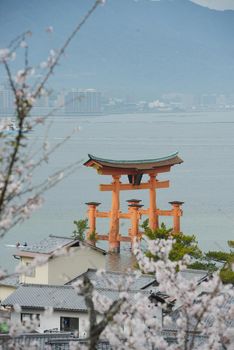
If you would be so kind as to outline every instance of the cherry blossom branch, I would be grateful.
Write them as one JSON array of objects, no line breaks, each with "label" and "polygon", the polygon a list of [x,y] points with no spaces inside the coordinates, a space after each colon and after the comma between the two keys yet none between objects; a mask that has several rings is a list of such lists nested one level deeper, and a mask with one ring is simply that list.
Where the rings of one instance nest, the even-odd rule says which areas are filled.
[{"label": "cherry blossom branch", "polygon": [[114,316],[119,312],[121,307],[126,300],[127,299],[123,297],[112,302],[108,309],[103,313],[101,322],[97,322],[97,312],[94,305],[93,296],[94,289],[93,285],[88,277],[84,275],[83,282],[79,287],[81,291],[78,293],[84,296],[85,303],[87,307],[89,318],[89,325],[88,346],[88,350],[96,349],[101,334],[105,329],[113,320]]},{"label": "cherry blossom branch", "polygon": [[209,295],[208,300],[206,300],[206,303],[203,303],[202,308],[200,314],[197,319],[197,321],[194,328],[193,329],[194,334],[193,334],[191,342],[189,348],[189,350],[192,350],[194,346],[195,339],[195,335],[194,335],[198,329],[199,326],[205,314],[208,310],[210,306],[210,301],[218,294],[220,285],[221,285],[221,280],[219,279],[217,279],[217,282],[212,291]]},{"label": "cherry blossom branch", "polygon": [[[7,231],[7,227],[12,227],[9,222],[13,220],[13,226],[20,218],[13,219],[13,213],[20,213],[22,206],[14,204],[11,209],[9,206],[11,202],[33,191],[31,183],[27,186],[27,180],[31,177],[33,172],[44,162],[47,162],[50,156],[70,139],[72,135],[67,136],[65,139],[58,143],[49,150],[45,150],[44,145],[41,149],[44,153],[35,163],[28,168],[27,159],[29,164],[33,160],[26,153],[22,153],[23,149],[28,146],[27,141],[27,137],[24,133],[25,126],[31,128],[31,126],[27,121],[35,99],[40,97],[43,89],[49,78],[53,73],[54,69],[70,43],[75,36],[98,6],[105,1],[97,0],[81,21],[76,27],[67,39],[57,55],[53,57],[48,66],[48,70],[35,92],[30,92],[30,86],[26,84],[26,80],[33,70],[29,67],[28,52],[28,46],[26,42],[22,42],[32,33],[28,31],[20,35],[9,44],[9,49],[0,49],[0,59],[4,66],[7,73],[8,80],[15,99],[15,108],[17,124],[17,129],[16,134],[13,140],[6,141],[2,148],[3,159],[0,156],[2,171],[0,174],[0,230],[3,229],[2,237]],[[24,69],[19,71],[14,79],[8,63],[18,46],[24,48]],[[51,183],[46,181],[38,186],[44,190],[51,188]],[[0,130],[0,138],[4,141],[5,135]],[[17,177],[17,188],[13,181]],[[33,199],[37,199],[39,195],[35,194]],[[69,167],[67,173],[71,173]],[[20,193],[20,185],[23,189]],[[28,199],[32,202],[32,197]],[[23,201],[24,205],[28,201]],[[23,170],[25,174],[23,178]],[[23,188],[25,185],[27,188]]]}]

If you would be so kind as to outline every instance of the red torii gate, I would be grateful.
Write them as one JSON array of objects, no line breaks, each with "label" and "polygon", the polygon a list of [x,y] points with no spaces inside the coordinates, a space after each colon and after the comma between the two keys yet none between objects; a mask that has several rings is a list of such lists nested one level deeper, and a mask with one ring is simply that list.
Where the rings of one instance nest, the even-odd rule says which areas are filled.
[{"label": "red torii gate", "polygon": [[[180,218],[182,211],[180,207],[184,202],[173,201],[169,203],[173,206],[172,210],[158,210],[156,203],[156,190],[162,188],[169,188],[169,181],[158,181],[156,176],[160,173],[169,172],[172,166],[183,162],[177,152],[168,156],[154,159],[138,160],[114,160],[99,158],[89,154],[89,160],[84,163],[85,166],[95,168],[100,175],[111,175],[113,180],[112,184],[100,184],[100,191],[112,191],[112,204],[110,212],[101,212],[96,209],[100,203],[92,202],[85,203],[90,207],[88,211],[89,219],[89,232],[87,238],[96,231],[96,217],[110,217],[110,226],[109,235],[96,235],[99,240],[109,240],[109,250],[115,252],[119,252],[120,248],[120,241],[133,241],[136,237],[140,237],[138,227],[138,223],[141,215],[147,215],[149,218],[149,228],[154,229],[159,227],[158,216],[174,216],[173,227],[173,233],[180,232]],[[134,199],[129,201],[129,210],[127,214],[120,211],[120,191],[127,190],[141,190],[144,189],[149,189],[149,209],[141,209],[140,201]],[[119,235],[119,219],[126,218],[131,220],[131,228],[130,237],[122,236]],[[129,183],[122,183],[120,180],[122,175],[127,175]],[[142,179],[145,174],[149,176],[148,182],[142,183]]]}]

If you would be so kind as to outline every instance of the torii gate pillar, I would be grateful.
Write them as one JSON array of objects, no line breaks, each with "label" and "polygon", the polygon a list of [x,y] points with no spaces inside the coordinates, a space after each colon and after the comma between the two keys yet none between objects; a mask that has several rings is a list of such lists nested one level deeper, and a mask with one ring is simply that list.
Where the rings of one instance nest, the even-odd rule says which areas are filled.
[{"label": "torii gate pillar", "polygon": [[171,201],[173,202],[168,202],[172,205],[173,209],[172,211],[173,215],[173,233],[176,234],[180,233],[181,232],[180,227],[180,217],[181,217],[183,213],[181,207],[181,205],[185,202],[175,201]]},{"label": "torii gate pillar", "polygon": [[155,174],[150,174],[150,178],[149,182],[150,186],[149,191],[150,198],[149,203],[149,227],[153,230],[157,229],[158,227],[158,215],[156,215],[156,208],[157,210],[156,203],[156,183]]},{"label": "torii gate pillar", "polygon": [[120,187],[120,176],[118,175],[114,175],[115,176],[112,176],[113,180],[112,185],[113,185],[112,196],[112,203],[110,216],[110,220],[109,241],[109,251],[114,252],[120,252],[120,243],[117,238],[118,238],[119,232],[119,217],[120,201],[119,197]]}]

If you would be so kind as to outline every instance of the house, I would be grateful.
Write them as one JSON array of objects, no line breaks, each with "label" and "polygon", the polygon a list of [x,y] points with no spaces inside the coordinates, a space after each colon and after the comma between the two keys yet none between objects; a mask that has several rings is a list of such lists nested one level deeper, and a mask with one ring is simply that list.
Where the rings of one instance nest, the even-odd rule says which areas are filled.
[{"label": "house", "polygon": [[[51,330],[64,331],[71,331],[84,332],[84,328],[87,321],[87,310],[83,297],[78,295],[72,286],[60,286],[40,284],[39,285],[31,284],[26,284],[21,286],[7,298],[2,302],[2,306],[6,306],[6,309],[11,310],[11,321],[16,322],[21,322],[23,323],[28,320],[32,320],[34,316],[38,321],[38,326],[35,330],[41,333]],[[47,307],[52,307],[54,312],[50,315],[43,313]],[[13,307],[17,304],[21,307],[21,313],[15,312]]]},{"label": "house", "polygon": [[[28,320],[36,319],[38,323],[36,329],[36,331],[40,333],[53,331],[64,332],[73,332],[77,334],[81,337],[85,337],[87,333],[88,321],[88,311],[83,296],[79,295],[71,285],[63,286],[26,284],[21,286],[2,302],[2,306],[11,311],[11,321],[15,323],[23,322],[23,324]],[[118,300],[120,292],[116,289],[96,289],[97,292],[111,300]],[[131,290],[129,292],[134,299],[134,295],[139,292],[143,295],[150,296],[150,292],[148,291]],[[48,315],[45,311],[48,306],[53,308],[53,313]],[[14,305],[19,305],[21,309],[20,312],[14,311]]]},{"label": "house", "polygon": [[[33,284],[23,284],[2,302],[2,306],[11,312],[11,320],[17,322],[24,322],[31,319],[36,318],[38,322],[38,326],[36,330],[41,333],[53,330],[60,332],[78,332],[80,338],[87,334],[88,316],[88,311],[83,296],[77,294],[72,285],[87,276],[93,284],[97,292],[113,301],[118,299],[123,286],[127,286],[133,301],[134,295],[140,293],[144,296],[148,297],[149,301],[155,305],[155,316],[162,321],[163,316],[162,309],[157,307],[158,303],[165,304],[164,312],[171,312],[174,308],[175,304],[175,300],[161,293],[153,275],[141,275],[136,279],[134,273],[127,273],[107,271],[104,276],[102,274],[98,274],[96,269],[90,269],[74,278],[65,285]],[[194,276],[198,283],[204,279],[207,273],[196,271],[192,272],[186,270],[182,272],[189,280]],[[47,307],[53,307],[53,312],[50,316],[43,314]],[[22,308],[20,312],[13,310],[16,304]]]},{"label": "house", "polygon": [[[77,294],[72,284],[84,278],[85,276],[89,278],[95,287],[96,291],[113,301],[119,298],[120,286],[122,286],[134,277],[133,273],[128,274],[120,272],[115,272],[107,271],[104,276],[97,274],[97,270],[88,268],[87,271],[74,278],[65,285],[33,284],[23,284],[2,302],[3,307],[11,311],[11,320],[17,322],[24,322],[28,319],[36,318],[39,324],[36,330],[41,333],[52,330],[73,332],[76,331],[82,336],[87,332],[88,317],[88,313],[83,296]],[[129,283],[129,292],[133,296],[139,292],[149,297],[149,302],[151,302],[150,297],[150,290],[144,289],[155,282],[155,278],[150,275],[140,275],[138,279],[133,278],[133,283]],[[44,314],[46,307],[52,307],[54,311],[50,316]],[[16,312],[14,308],[15,303],[21,307],[21,312]]]},{"label": "house", "polygon": [[[69,237],[64,237],[52,235],[37,243],[17,249],[14,255],[19,260],[23,267],[29,266],[29,271],[22,273],[19,278],[19,283],[38,284],[62,285],[76,276],[85,272],[88,268],[92,267],[97,269],[101,269],[105,268],[105,259],[106,251],[85,242],[80,242],[79,240],[75,240]],[[36,261],[40,262],[37,264],[33,263]],[[41,264],[39,263],[44,260]]]},{"label": "house", "polygon": [[[160,291],[158,283],[153,275],[141,274],[137,279],[134,273],[115,272],[111,271],[105,271],[105,278],[104,278],[97,274],[97,270],[93,269],[89,269],[79,276],[70,281],[65,284],[67,285],[71,285],[81,279],[85,276],[92,282],[96,289],[106,289],[111,288],[117,290],[119,289],[119,286],[124,285],[127,278],[132,280],[128,285],[128,291],[135,291],[137,290],[142,292],[144,291],[149,293],[149,300],[156,305],[160,303],[165,305],[164,310],[162,314],[157,314],[157,317],[162,317],[166,314],[171,312],[176,307],[178,307],[177,300],[173,296],[169,296],[164,293]],[[207,279],[210,273],[204,270],[186,269],[179,272],[183,278],[189,281],[193,280],[197,283],[197,288],[200,292],[204,291],[203,287],[200,287],[201,282]]]}]

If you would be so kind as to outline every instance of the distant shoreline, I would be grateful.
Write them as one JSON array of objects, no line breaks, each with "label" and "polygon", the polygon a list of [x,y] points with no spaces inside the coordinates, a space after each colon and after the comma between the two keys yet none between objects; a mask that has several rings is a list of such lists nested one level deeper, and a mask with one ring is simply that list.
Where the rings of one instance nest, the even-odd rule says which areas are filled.
[{"label": "distant shoreline", "polygon": [[[161,111],[163,110],[157,111],[158,110],[152,111],[128,111],[120,112],[112,111],[114,112],[91,113],[62,113],[57,112],[56,115],[52,115],[48,117],[54,117],[69,117],[67,118],[78,117],[106,116],[111,115],[122,115],[147,114],[151,115],[156,114],[177,114],[179,113],[184,114],[205,113],[212,113],[210,112],[217,113],[229,113],[234,112],[234,109],[220,109],[222,110],[214,109],[199,109],[195,110],[169,110]],[[0,118],[14,118],[14,114],[12,113],[3,113],[5,114],[0,114]],[[30,117],[35,118],[37,117],[39,113],[34,113]],[[45,112],[48,113],[48,111]]]}]

